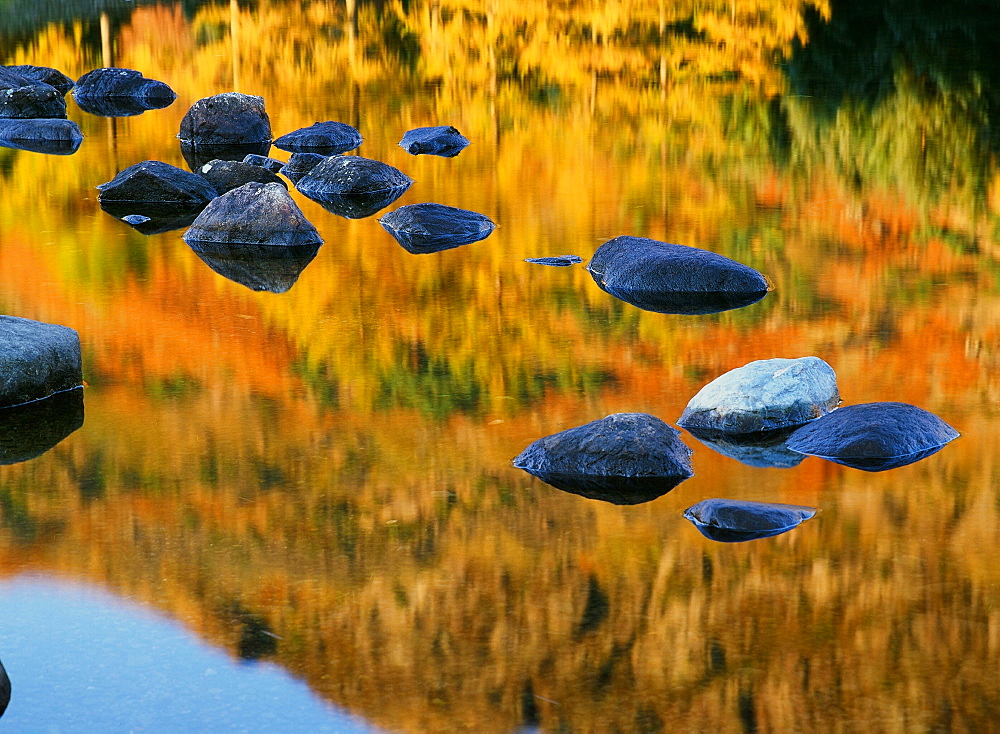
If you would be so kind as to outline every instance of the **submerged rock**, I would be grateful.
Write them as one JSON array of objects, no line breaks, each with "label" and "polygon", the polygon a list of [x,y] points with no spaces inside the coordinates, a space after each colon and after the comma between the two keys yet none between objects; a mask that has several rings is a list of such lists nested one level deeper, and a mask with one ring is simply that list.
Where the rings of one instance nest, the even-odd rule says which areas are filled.
[{"label": "submerged rock", "polygon": [[691,450],[680,440],[678,431],[654,416],[642,413],[620,413],[574,428],[539,439],[530,445],[514,459],[513,465],[558,488],[586,496],[624,504],[643,502],[667,492],[683,480],[693,476],[690,462]]},{"label": "submerged rock", "polygon": [[282,166],[279,172],[295,184],[297,185],[298,181],[327,157],[316,153],[310,153],[298,152],[292,154],[288,162]]},{"label": "submerged rock", "polygon": [[878,402],[843,407],[797,430],[787,441],[788,448],[799,453],[818,457],[851,467],[867,471],[882,471],[907,465],[932,455],[961,434],[934,414],[909,404],[894,402]]},{"label": "submerged rock", "polygon": [[454,157],[470,144],[470,141],[466,138],[453,126],[434,126],[416,128],[406,132],[398,145],[413,155],[428,154],[446,157]]},{"label": "submerged rock", "polygon": [[98,186],[100,202],[134,202],[194,204],[204,204],[216,197],[217,193],[213,186],[203,177],[163,162],[150,160],[134,164],[123,170],[111,181]]},{"label": "submerged rock", "polygon": [[813,356],[794,359],[778,358],[754,361],[725,373],[703,387],[689,402],[677,423],[685,428],[721,431],[732,433],[753,433],[801,425],[828,413],[839,405],[840,399],[834,371],[825,361]]},{"label": "submerged rock", "polygon": [[62,94],[52,86],[37,82],[31,82],[24,86],[11,88],[0,88],[0,118],[17,119],[63,119],[67,117],[65,101]]},{"label": "submerged rock", "polygon": [[243,158],[242,162],[257,166],[263,167],[273,173],[279,173],[285,164],[279,160],[262,155],[254,154],[248,154]]},{"label": "submerged rock", "polygon": [[84,137],[77,123],[64,119],[0,119],[0,146],[40,153],[58,155],[70,155],[78,150]]},{"label": "submerged rock", "polygon": [[532,258],[525,258],[525,262],[556,267],[568,267],[583,262],[583,258],[576,255],[566,255],[562,256],[551,256]]},{"label": "submerged rock", "polygon": [[479,241],[489,236],[497,225],[486,216],[475,212],[433,203],[422,203],[402,207],[382,217],[379,221],[383,228],[393,236],[402,247],[413,254],[423,254],[442,251]]},{"label": "submerged rock", "polygon": [[181,141],[194,145],[230,145],[270,143],[272,138],[270,123],[262,97],[233,92],[203,98],[193,104],[182,120],[178,137]]},{"label": "submerged rock", "polygon": [[189,244],[198,257],[219,275],[253,290],[280,293],[286,292],[294,285],[301,273],[314,259],[320,248],[320,244],[274,246],[266,245],[215,243],[194,241]]},{"label": "submerged rock", "polygon": [[100,200],[99,203],[102,210],[130,226],[137,231],[146,235],[158,234],[188,227],[209,202],[189,203],[113,201]]},{"label": "submerged rock", "polygon": [[74,100],[83,111],[98,115],[112,117],[137,115],[148,110],[165,108],[174,102],[177,95],[165,82],[145,78],[141,72],[131,69],[112,67],[93,69],[79,78],[73,91]]},{"label": "submerged rock", "polygon": [[739,542],[778,535],[786,532],[815,516],[817,509],[812,507],[714,498],[704,500],[688,508],[684,513],[684,517],[693,523],[703,535],[713,540],[724,542]]},{"label": "submerged rock", "polygon": [[760,301],[768,291],[767,281],[758,271],[721,255],[702,249],[631,236],[620,236],[601,244],[586,268],[600,288],[619,299],[643,309],[662,313],[689,314],[712,313],[741,307]]},{"label": "submerged rock", "polygon": [[202,166],[199,172],[215,189],[218,193],[222,194],[250,182],[279,184],[287,189],[287,185],[275,174],[263,167],[242,162],[216,159]]},{"label": "submerged rock", "polygon": [[11,65],[3,68],[29,80],[46,84],[55,88],[63,95],[73,88],[75,81],[59,70],[49,67],[30,65]]},{"label": "submerged rock", "polygon": [[84,419],[83,388],[76,388],[19,406],[0,409],[0,466],[28,461],[38,457],[52,448],[83,425]]},{"label": "submerged rock", "polygon": [[10,316],[0,315],[0,408],[15,406],[44,398],[59,392],[79,387],[83,385],[80,340],[76,331],[67,327]]},{"label": "submerged rock", "polygon": [[201,212],[183,238],[188,245],[197,250],[203,248],[203,243],[224,243],[279,246],[321,244],[322,240],[316,229],[306,218],[284,187],[279,184],[250,182],[216,198]]},{"label": "submerged rock", "polygon": [[317,122],[310,126],[296,130],[281,136],[274,141],[274,146],[280,149],[292,152],[309,152],[321,154],[327,156],[346,152],[357,148],[362,144],[363,139],[359,131],[351,125],[333,121]]},{"label": "submerged rock", "polygon": [[792,451],[787,446],[787,439],[799,426],[795,427],[749,433],[734,433],[694,428],[687,428],[688,432],[698,440],[721,455],[734,459],[748,466],[763,468],[791,468],[801,463],[805,459],[802,454]]}]

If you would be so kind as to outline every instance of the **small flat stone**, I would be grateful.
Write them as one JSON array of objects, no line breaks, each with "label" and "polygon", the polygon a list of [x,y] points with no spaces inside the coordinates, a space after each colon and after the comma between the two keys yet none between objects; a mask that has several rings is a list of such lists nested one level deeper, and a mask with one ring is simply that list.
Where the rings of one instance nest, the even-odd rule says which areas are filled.
[{"label": "small flat stone", "polygon": [[66,119],[0,119],[0,146],[40,153],[56,155],[70,155],[78,150],[84,137],[77,123]]},{"label": "small flat stone", "polygon": [[465,137],[453,126],[433,126],[417,128],[407,131],[398,145],[412,155],[429,154],[444,157],[454,157],[470,144],[469,140]]},{"label": "small flat stone", "polygon": [[438,252],[483,240],[494,231],[496,224],[485,215],[454,207],[431,203],[423,203],[404,206],[383,216],[379,221],[383,228],[393,236],[402,247],[415,254]]},{"label": "small flat stone", "polygon": [[274,141],[274,146],[280,149],[292,152],[308,152],[319,153],[326,156],[342,153],[358,148],[362,144],[363,139],[359,131],[352,126],[345,123],[331,121],[317,122],[310,126],[296,130],[281,136]]},{"label": "small flat stone", "polygon": [[561,256],[550,256],[531,258],[525,258],[525,262],[555,267],[568,267],[583,262],[583,258],[575,255],[565,255]]},{"label": "small flat stone", "polygon": [[816,508],[792,505],[714,498],[704,500],[688,508],[684,513],[684,517],[693,523],[707,538],[722,542],[739,542],[778,535],[788,531],[816,515]]}]

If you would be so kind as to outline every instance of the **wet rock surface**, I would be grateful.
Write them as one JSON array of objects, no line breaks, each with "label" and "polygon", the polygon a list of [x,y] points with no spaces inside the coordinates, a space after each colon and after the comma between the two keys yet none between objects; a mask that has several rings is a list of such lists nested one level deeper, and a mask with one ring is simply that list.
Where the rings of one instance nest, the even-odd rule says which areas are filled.
[{"label": "wet rock surface", "polygon": [[471,142],[452,126],[432,126],[417,128],[407,131],[399,143],[401,147],[412,155],[429,154],[444,157],[455,157]]},{"label": "wet rock surface", "polygon": [[817,514],[816,508],[793,505],[713,498],[704,500],[688,508],[683,516],[690,521],[708,538],[722,542],[738,542],[775,536],[789,531]]},{"label": "wet rock surface", "polygon": [[273,173],[279,173],[285,164],[281,161],[267,156],[255,154],[248,154],[243,158],[242,162],[247,163],[251,165],[263,167]]},{"label": "wet rock surface", "polygon": [[58,90],[64,96],[75,84],[74,80],[62,72],[54,68],[34,65],[12,65],[1,68],[18,75],[24,79],[49,85]]},{"label": "wet rock surface", "polygon": [[333,121],[317,122],[310,126],[296,130],[281,136],[274,141],[274,146],[280,149],[292,152],[308,152],[320,154],[326,156],[342,153],[358,148],[362,144],[363,139],[359,131],[351,125]]},{"label": "wet rock surface", "polygon": [[84,419],[83,388],[76,388],[16,407],[0,408],[0,466],[28,461],[36,458],[52,448],[83,425]]},{"label": "wet rock surface", "polygon": [[662,313],[685,314],[712,313],[746,306],[761,300],[768,291],[767,281],[758,271],[721,255],[702,249],[630,236],[621,236],[605,242],[597,250],[586,268],[600,288],[619,299],[643,309]]},{"label": "wet rock surface", "polygon": [[[195,146],[204,145],[239,145],[268,143],[269,148],[272,137],[269,117],[265,110],[263,97],[232,92],[207,97],[197,101],[189,109],[182,120],[178,137],[182,141]],[[249,150],[243,154],[258,152]]]},{"label": "wet rock surface", "polygon": [[55,88],[43,83],[31,82],[25,86],[10,88],[0,88],[0,118],[27,119],[63,119],[67,118],[66,105],[63,95]]},{"label": "wet rock surface", "polygon": [[176,93],[164,82],[147,78],[137,70],[113,67],[94,69],[79,78],[73,91],[74,100],[81,109],[92,114],[112,117],[137,115],[148,110],[166,108],[176,99]]},{"label": "wet rock surface", "polygon": [[65,119],[0,119],[0,146],[45,154],[60,155],[70,155],[78,150],[84,137],[76,122]]},{"label": "wet rock surface", "polygon": [[275,246],[263,245],[216,243],[194,241],[189,245],[199,258],[218,274],[251,290],[278,293],[287,292],[295,283],[302,272],[314,259],[320,248],[321,244]]},{"label": "wet rock surface", "polygon": [[281,167],[279,172],[295,184],[304,176],[308,173],[327,157],[316,153],[306,153],[298,152],[292,154],[288,162]]},{"label": "wet rock surface", "polygon": [[583,258],[575,255],[565,255],[561,256],[550,256],[530,258],[525,258],[525,262],[555,267],[568,267],[583,262]]},{"label": "wet rock surface", "polygon": [[755,361],[725,373],[703,387],[689,402],[677,423],[685,428],[740,433],[754,433],[801,425],[828,413],[839,405],[840,399],[834,371],[825,361],[813,356],[794,359],[779,358]]},{"label": "wet rock surface", "polygon": [[304,176],[296,184],[296,188],[310,198],[321,201],[328,197],[363,194],[373,194],[392,191],[404,191],[414,182],[398,169],[382,162],[358,156],[338,156],[328,156],[320,161]]},{"label": "wet rock surface", "polygon": [[393,236],[403,248],[416,255],[443,251],[485,239],[494,231],[496,224],[484,215],[463,209],[432,203],[422,203],[404,206],[383,216],[379,221],[383,228]]},{"label": "wet rock surface", "polygon": [[244,162],[215,159],[199,168],[199,172],[214,188],[218,193],[222,194],[251,182],[264,183],[276,183],[286,188],[288,187],[276,174],[263,167]]},{"label": "wet rock surface", "polygon": [[207,203],[216,197],[217,193],[213,186],[203,177],[160,161],[145,161],[131,165],[122,171],[111,181],[98,186],[100,202],[138,202],[187,204],[191,205]]},{"label": "wet rock surface", "polygon": [[322,244],[322,240],[316,229],[306,218],[282,184],[250,182],[216,198],[201,212],[182,238],[196,251],[206,243],[234,243],[277,246]]},{"label": "wet rock surface", "polygon": [[42,399],[59,392],[79,387],[83,385],[80,340],[76,331],[67,327],[5,315],[0,317],[0,409]]},{"label": "wet rock surface", "polygon": [[[690,462],[691,451],[680,439],[678,431],[654,416],[642,413],[620,413],[539,439],[531,444],[514,459],[514,465],[559,488],[586,496],[624,504],[648,501],[652,495],[659,496],[693,475]],[[611,495],[618,496],[619,500],[607,499]]]},{"label": "wet rock surface", "polygon": [[876,402],[843,407],[797,430],[787,441],[788,448],[799,453],[818,457],[865,471],[881,471],[901,467],[932,455],[960,435],[956,430],[934,414],[910,404],[895,402]]}]

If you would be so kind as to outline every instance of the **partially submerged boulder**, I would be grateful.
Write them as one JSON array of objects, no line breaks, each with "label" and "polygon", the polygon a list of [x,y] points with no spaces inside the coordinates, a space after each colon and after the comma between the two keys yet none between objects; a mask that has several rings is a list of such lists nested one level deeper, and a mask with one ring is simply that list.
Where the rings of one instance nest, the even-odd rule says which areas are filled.
[{"label": "partially submerged boulder", "polygon": [[79,78],[73,91],[73,98],[81,109],[92,114],[112,117],[137,115],[148,110],[166,108],[176,99],[176,93],[164,82],[147,78],[139,71],[125,68],[107,67],[92,70]]},{"label": "partially submerged boulder", "polygon": [[279,293],[287,292],[295,283],[302,272],[314,259],[320,248],[320,243],[301,245],[289,245],[278,247],[267,245],[216,243],[193,240],[190,245],[199,258],[218,274],[252,290]]},{"label": "partially submerged boulder", "polygon": [[267,156],[255,154],[248,154],[243,158],[242,162],[257,166],[263,167],[273,173],[279,173],[285,164],[281,161]]},{"label": "partially submerged boulder", "polygon": [[299,180],[308,173],[327,157],[316,153],[298,152],[292,154],[288,162],[282,166],[279,172],[295,184],[297,185]]},{"label": "partially submerged boulder", "polygon": [[58,393],[37,401],[14,407],[0,409],[0,465],[7,465],[31,460],[45,453],[82,426],[84,421],[84,410],[83,391],[82,387]]},{"label": "partially submerged boulder", "polygon": [[824,360],[811,356],[794,359],[778,358],[754,361],[725,373],[703,387],[689,402],[677,423],[684,428],[738,433],[755,433],[801,425],[828,413],[841,403],[834,371]]},{"label": "partially submerged boulder", "polygon": [[713,313],[745,306],[761,300],[769,290],[765,277],[754,269],[723,256],[703,249],[668,243],[646,238],[620,236],[601,244],[586,267],[599,287],[619,299],[643,309],[662,313],[685,314]]},{"label": "partially submerged boulder", "polygon": [[703,535],[713,540],[724,542],[739,542],[778,535],[789,531],[817,514],[816,508],[793,505],[714,498],[704,500],[688,508],[684,513],[684,517],[693,523]]},{"label": "partially submerged boulder", "polygon": [[536,440],[514,459],[515,466],[560,489],[621,504],[631,504],[647,501],[666,492],[693,475],[690,462],[691,450],[680,440],[678,431],[654,416],[642,413],[620,413]]},{"label": "partially submerged boulder", "polygon": [[378,222],[408,251],[415,254],[422,254],[443,251],[485,239],[494,231],[496,224],[483,214],[430,202],[404,206],[383,216]]},{"label": "partially submerged boulder", "polygon": [[346,152],[357,148],[362,144],[363,139],[359,131],[351,125],[334,121],[317,122],[310,126],[296,130],[281,136],[274,141],[274,146],[280,149],[292,152],[309,152],[321,154],[327,156]]},{"label": "partially submerged boulder", "polygon": [[433,126],[416,128],[406,132],[398,145],[413,155],[428,154],[446,157],[454,157],[470,144],[469,140],[465,137],[453,126]]},{"label": "partially submerged boulder", "polygon": [[0,118],[27,119],[63,119],[67,117],[65,100],[62,94],[52,86],[38,82],[30,82],[24,86],[9,88],[0,88]]},{"label": "partially submerged boulder", "polygon": [[12,316],[0,315],[0,409],[42,399],[59,392],[79,387],[83,385],[80,340],[76,331],[67,327]]},{"label": "partially submerged boulder", "polygon": [[788,448],[799,453],[818,457],[851,467],[867,471],[882,471],[907,465],[936,453],[946,444],[960,435],[956,430],[934,414],[913,405],[896,402],[877,402],[843,407],[797,430],[787,441]]},{"label": "partially submerged boulder", "polygon": [[335,155],[324,158],[296,183],[296,188],[305,195],[316,200],[322,200],[326,197],[363,194],[371,194],[390,191],[404,192],[414,181],[398,169],[382,162],[358,156],[345,156]]},{"label": "partially submerged boulder", "polygon": [[263,97],[231,92],[203,98],[193,104],[182,120],[178,137],[182,141],[195,146],[204,145],[229,145],[271,143],[272,136],[269,118],[265,110]]},{"label": "partially submerged boulder", "polygon": [[525,258],[525,262],[544,265],[554,267],[568,267],[583,262],[583,258],[576,255],[564,255],[562,256],[550,256],[530,258]]},{"label": "partially submerged boulder", "polygon": [[65,119],[0,119],[0,146],[40,153],[58,155],[70,155],[78,150],[84,137],[76,122]]},{"label": "partially submerged boulder", "polygon": [[203,177],[163,162],[150,160],[134,164],[123,170],[111,181],[98,186],[100,202],[147,202],[151,203],[204,204],[216,197],[217,193],[213,186]]},{"label": "partially submerged boulder", "polygon": [[275,174],[263,167],[243,162],[216,159],[203,165],[199,171],[202,176],[206,178],[220,195],[250,182],[279,184],[287,189],[287,185]]},{"label": "partially submerged boulder", "polygon": [[74,80],[55,68],[32,65],[11,65],[3,68],[30,80],[47,84],[55,88],[64,96],[74,85]]},{"label": "partially submerged boulder", "polygon": [[201,243],[218,243],[281,246],[300,246],[323,243],[316,228],[309,222],[282,184],[250,182],[216,198],[203,210],[182,238],[196,251]]}]

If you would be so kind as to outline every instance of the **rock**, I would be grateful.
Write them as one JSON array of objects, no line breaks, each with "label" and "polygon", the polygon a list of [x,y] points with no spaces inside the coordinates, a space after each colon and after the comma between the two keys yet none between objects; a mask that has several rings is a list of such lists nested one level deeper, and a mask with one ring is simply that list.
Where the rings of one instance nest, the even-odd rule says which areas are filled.
[{"label": "rock", "polygon": [[273,173],[265,168],[247,163],[216,159],[200,167],[200,172],[216,190],[220,195],[250,182],[265,183],[277,183],[287,189],[287,185]]},{"label": "rock", "polygon": [[248,154],[243,158],[242,162],[257,166],[263,167],[273,173],[279,173],[285,164],[279,160],[262,155],[252,154]]},{"label": "rock", "polygon": [[788,531],[816,515],[816,508],[792,505],[713,498],[704,500],[688,508],[684,513],[684,517],[693,523],[703,535],[713,540],[724,542],[739,542],[778,535]]},{"label": "rock", "polygon": [[[216,197],[217,193],[210,183],[203,177],[160,161],[145,161],[131,165],[122,171],[111,181],[98,186],[100,202],[129,202],[194,204],[204,204]],[[146,213],[138,211],[133,213]]]},{"label": "rock", "polygon": [[188,245],[197,250],[205,243],[223,243],[279,246],[321,244],[322,240],[314,226],[307,220],[286,189],[280,184],[250,182],[216,198],[201,212],[183,238]]},{"label": "rock", "polygon": [[160,81],[145,78],[141,72],[131,69],[111,67],[93,69],[79,78],[73,91],[74,100],[83,111],[93,114],[112,117],[137,115],[148,110],[165,108],[174,102],[177,95],[168,85]]},{"label": "rock", "polygon": [[418,127],[406,132],[398,145],[412,155],[429,154],[445,157],[455,157],[471,142],[452,126]]},{"label": "rock", "polygon": [[102,210],[127,224],[140,233],[147,235],[157,234],[188,227],[209,202],[205,201],[193,204],[162,202],[120,202],[99,200],[99,204]]},{"label": "rock", "polygon": [[583,262],[583,258],[576,255],[566,255],[562,256],[552,256],[532,258],[525,258],[524,262],[556,267],[568,267]]},{"label": "rock", "polygon": [[194,241],[191,246],[200,259],[219,275],[253,290],[280,293],[287,292],[295,283],[301,273],[315,257],[320,248],[320,244],[275,246],[267,245],[207,243]]},{"label": "rock", "polygon": [[381,162],[357,156],[345,156],[335,155],[324,158],[296,183],[296,188],[311,199],[321,201],[329,197],[362,194],[373,194],[392,191],[404,192],[414,181],[394,167]]},{"label": "rock", "polygon": [[199,100],[192,105],[182,120],[178,137],[182,141],[195,146],[204,145],[230,145],[270,143],[272,138],[269,118],[265,110],[263,97],[232,92],[215,95]]},{"label": "rock", "polygon": [[721,455],[734,459],[748,466],[760,468],[791,468],[798,465],[804,460],[804,456],[787,448],[787,440],[797,427],[750,433],[733,433],[693,428],[687,428],[688,432],[699,441]]},{"label": "rock", "polygon": [[77,152],[84,137],[77,123],[66,119],[0,119],[0,146],[10,148],[55,155],[67,155]]},{"label": "rock", "polygon": [[76,331],[67,327],[3,315],[0,318],[0,408],[15,406],[44,398],[59,392],[79,387],[83,385],[80,341]]},{"label": "rock", "polygon": [[196,172],[207,163],[216,160],[242,161],[249,155],[255,155],[266,156],[271,146],[270,142],[263,142],[243,144],[194,144],[182,141],[180,146],[183,157],[191,170]]},{"label": "rock", "polygon": [[423,254],[442,251],[479,241],[489,236],[497,225],[486,216],[470,211],[434,203],[422,203],[402,207],[382,217],[378,222],[408,251],[415,254]]},{"label": "rock", "polygon": [[0,466],[28,461],[38,457],[52,448],[83,425],[84,417],[83,388],[76,388],[19,406],[0,409]]},{"label": "rock", "polygon": [[327,157],[314,153],[293,153],[288,162],[280,169],[280,173],[297,185],[298,181]]},{"label": "rock", "polygon": [[721,255],[697,248],[666,243],[646,238],[620,236],[601,244],[586,268],[600,288],[619,299],[643,309],[662,313],[685,314],[712,313],[741,307],[760,301],[768,291],[767,281],[758,271]]},{"label": "rock", "polygon": [[284,135],[274,141],[274,146],[280,149],[292,152],[309,152],[321,154],[327,156],[346,152],[357,148],[362,144],[363,139],[359,131],[351,125],[333,121],[317,122],[306,128],[299,129]]},{"label": "rock", "polygon": [[4,68],[29,80],[46,84],[55,88],[64,96],[74,85],[74,80],[55,68],[31,65],[12,65]]},{"label": "rock", "polygon": [[725,373],[703,387],[689,402],[678,422],[683,428],[721,431],[732,433],[754,433],[801,425],[828,413],[839,405],[840,399],[834,371],[827,363],[816,357],[811,356],[795,359],[779,358],[755,361]]},{"label": "rock", "polygon": [[513,465],[558,488],[587,496],[625,504],[648,501],[651,487],[657,497],[693,475],[690,462],[691,450],[679,439],[679,432],[654,416],[642,413],[618,413],[599,420],[539,439],[530,445],[514,459]]},{"label": "rock", "polygon": [[67,117],[65,101],[62,94],[55,88],[43,83],[30,83],[27,85],[15,88],[0,89],[0,118],[27,119],[63,119]]},{"label": "rock", "polygon": [[1,661],[0,663],[0,716],[2,716],[9,704],[11,696],[11,683]]},{"label": "rock", "polygon": [[795,431],[786,443],[789,449],[807,455],[815,456],[854,468],[873,472],[901,467],[932,455],[961,434],[934,414],[912,405],[895,402],[878,402],[843,407]]}]

